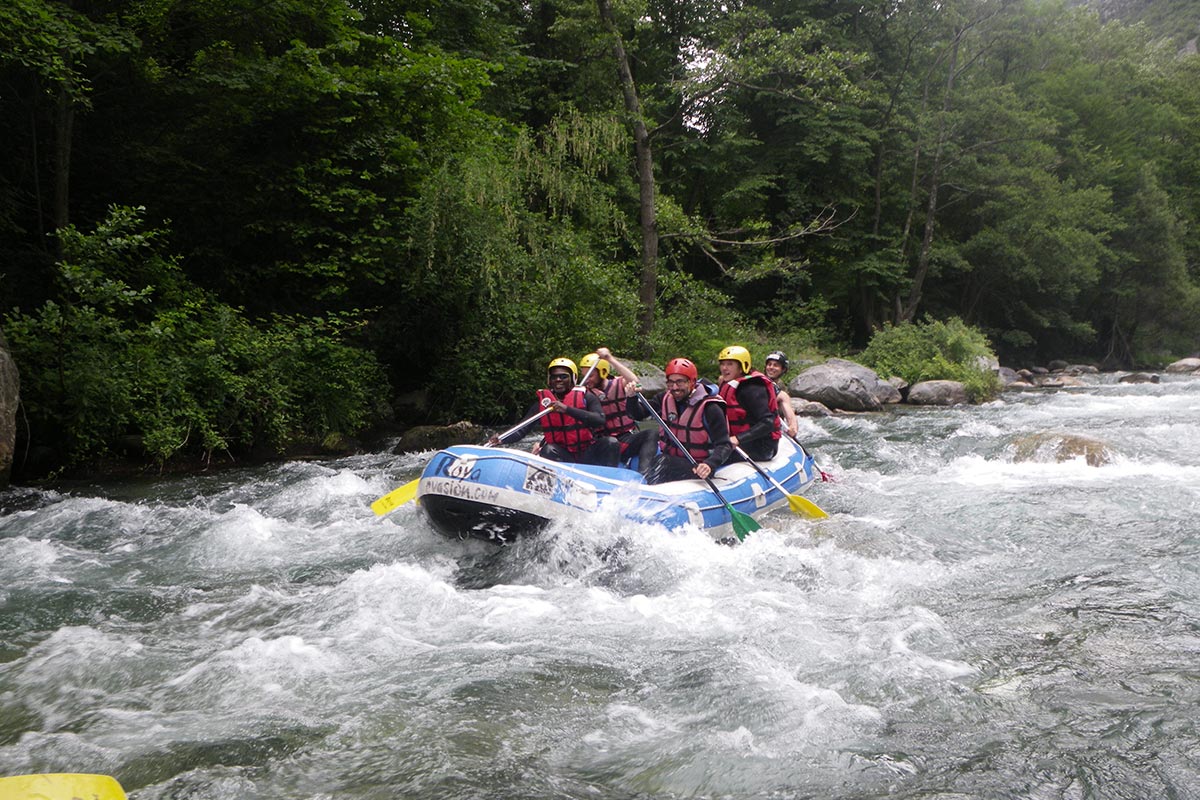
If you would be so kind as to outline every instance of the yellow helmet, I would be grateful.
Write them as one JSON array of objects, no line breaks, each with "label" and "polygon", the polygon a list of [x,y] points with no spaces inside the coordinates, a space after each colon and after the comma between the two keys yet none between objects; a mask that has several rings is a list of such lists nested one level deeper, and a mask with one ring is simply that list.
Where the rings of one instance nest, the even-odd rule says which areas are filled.
[{"label": "yellow helmet", "polygon": [[578,380],[578,369],[574,361],[564,357],[560,357],[549,362],[547,369],[548,371],[557,367],[564,367],[570,370],[573,375],[575,380]]},{"label": "yellow helmet", "polygon": [[749,351],[744,347],[737,345],[732,345],[726,347],[720,351],[717,357],[717,361],[730,360],[740,361],[744,373],[749,373],[751,369],[751,356]]},{"label": "yellow helmet", "polygon": [[578,366],[586,370],[595,365],[597,371],[602,379],[608,379],[610,372],[610,363],[605,359],[601,358],[595,353],[591,353],[581,358]]}]

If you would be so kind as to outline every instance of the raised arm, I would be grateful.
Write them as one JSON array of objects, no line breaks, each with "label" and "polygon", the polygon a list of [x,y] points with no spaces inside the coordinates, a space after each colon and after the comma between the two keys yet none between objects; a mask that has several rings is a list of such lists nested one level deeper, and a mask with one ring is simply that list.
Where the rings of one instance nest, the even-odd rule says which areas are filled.
[{"label": "raised arm", "polygon": [[787,392],[781,390],[777,392],[777,402],[782,413],[788,435],[795,439],[798,432],[798,419],[791,401],[791,399]]},{"label": "raised arm", "polygon": [[[638,380],[637,376],[625,365],[613,356],[611,352],[608,348],[600,347],[596,352],[599,357],[608,361],[610,365],[620,376],[627,384],[637,384]],[[633,387],[628,387],[632,391]]]}]

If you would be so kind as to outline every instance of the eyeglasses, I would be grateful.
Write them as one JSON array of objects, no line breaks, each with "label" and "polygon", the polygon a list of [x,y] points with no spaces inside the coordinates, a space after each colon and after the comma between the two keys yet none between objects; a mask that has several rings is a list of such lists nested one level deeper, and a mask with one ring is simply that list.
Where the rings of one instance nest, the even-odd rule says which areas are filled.
[{"label": "eyeglasses", "polygon": [[548,380],[552,381],[559,380],[570,380],[572,376],[569,372],[565,372],[561,373],[549,373]]},{"label": "eyeglasses", "polygon": [[677,379],[673,380],[669,379],[666,382],[666,386],[672,388],[686,388],[689,384],[689,379]]}]

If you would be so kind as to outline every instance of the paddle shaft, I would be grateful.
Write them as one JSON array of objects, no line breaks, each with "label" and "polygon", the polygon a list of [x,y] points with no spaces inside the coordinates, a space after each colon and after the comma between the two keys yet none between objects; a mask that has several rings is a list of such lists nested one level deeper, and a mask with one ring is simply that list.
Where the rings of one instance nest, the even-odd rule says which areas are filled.
[{"label": "paddle shaft", "polygon": [[781,433],[791,440],[795,444],[799,447],[802,453],[806,456],[809,455],[807,451],[799,440],[794,436],[789,433],[786,429],[781,427]]},{"label": "paddle shaft", "polygon": [[[496,439],[502,439],[517,432],[522,428],[531,425],[554,410],[552,402],[547,400],[543,403],[551,403],[526,420],[517,423],[506,431],[497,435]],[[588,366],[588,371],[583,373],[583,377],[570,391],[574,391],[587,383],[588,378],[592,377],[592,373],[595,372],[596,365]],[[485,444],[484,447],[490,447],[492,444]]]},{"label": "paddle shaft", "polygon": [[[669,437],[677,449],[684,454],[693,467],[698,466],[698,462],[684,446],[662,418],[653,408],[651,403],[638,391],[637,396],[646,409],[656,421],[665,434]],[[744,532],[737,523],[742,516],[748,519],[757,526],[752,517],[736,510],[732,506],[709,477],[702,478],[721,502],[731,514],[731,522],[735,523],[734,527],[739,539],[744,539]]]},{"label": "paddle shaft", "polygon": [[[548,405],[537,413],[500,434],[496,435],[498,439],[502,439],[506,436],[510,435],[540,419],[553,411],[553,405]],[[489,441],[485,446],[491,446]]]},{"label": "paddle shaft", "polygon": [[738,445],[734,445],[733,448],[736,453],[741,456],[744,461],[749,464],[763,477],[771,483],[782,493],[786,496],[790,496],[792,494],[760,465],[755,461]]},{"label": "paddle shaft", "polygon": [[[379,498],[370,505],[376,516],[382,516],[414,499],[416,494],[420,478],[417,478]],[[552,402],[547,400],[545,408],[513,427],[498,435],[498,440],[510,435],[540,419],[554,410]],[[579,388],[590,376],[597,366],[593,364],[574,388]],[[483,446],[491,446],[490,441]]]},{"label": "paddle shaft", "polygon": [[[785,430],[781,432],[788,437],[799,448],[806,458],[811,458],[810,454],[800,441]],[[833,482],[833,478],[818,466],[817,467],[818,473],[820,474],[822,482]]]},{"label": "paddle shaft", "polygon": [[[734,446],[734,450],[747,462],[751,464],[761,475],[775,486],[788,500],[790,509],[797,514],[802,513],[812,518],[819,519],[828,517],[827,513],[813,502],[799,495],[789,493],[785,487],[756,462],[750,458],[740,446]],[[807,452],[800,443],[796,442],[801,451],[807,458]]]}]

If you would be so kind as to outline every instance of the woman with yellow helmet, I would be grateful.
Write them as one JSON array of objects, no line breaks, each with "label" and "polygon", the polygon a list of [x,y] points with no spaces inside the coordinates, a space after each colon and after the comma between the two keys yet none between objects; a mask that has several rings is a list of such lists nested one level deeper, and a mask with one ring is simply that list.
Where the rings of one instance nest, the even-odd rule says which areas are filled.
[{"label": "woman with yellow helmet", "polygon": [[[585,369],[595,365],[596,369],[591,376],[584,379],[583,385],[598,397],[605,416],[605,423],[602,433],[616,439],[619,445],[621,462],[627,461],[638,454],[640,444],[645,437],[627,407],[630,394],[640,388],[637,376],[614,356],[608,348],[602,347],[580,359],[580,368]],[[612,370],[616,372],[615,376],[611,375]]]},{"label": "woman with yellow helmet", "polygon": [[754,461],[769,460],[775,456],[781,434],[778,412],[778,399],[773,383],[763,373],[752,370],[751,356],[747,348],[737,345],[730,345],[721,350],[717,356],[720,374],[720,396],[725,400],[731,443],[735,449],[733,460],[737,460],[736,448],[740,447]]}]

